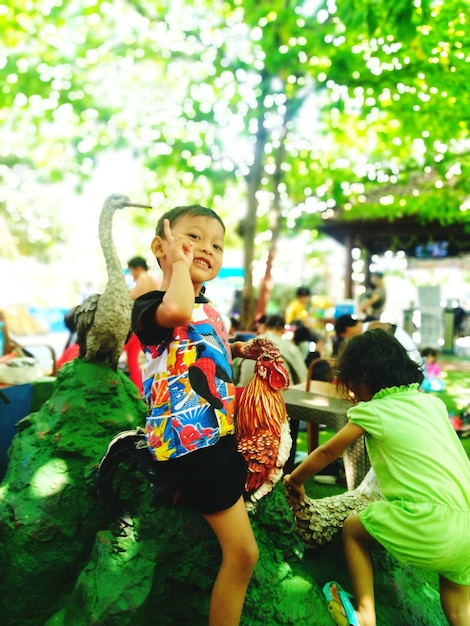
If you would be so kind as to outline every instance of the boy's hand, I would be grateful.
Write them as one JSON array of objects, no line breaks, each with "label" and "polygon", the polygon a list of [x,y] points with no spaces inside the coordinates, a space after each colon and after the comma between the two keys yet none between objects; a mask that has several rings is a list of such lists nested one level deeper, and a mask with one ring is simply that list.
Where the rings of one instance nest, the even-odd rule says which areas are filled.
[{"label": "boy's hand", "polygon": [[164,232],[165,238],[169,245],[167,253],[168,261],[172,264],[176,262],[181,261],[189,267],[191,267],[194,258],[192,241],[188,238],[181,235],[177,237],[173,236],[170,226],[169,219],[164,219]]},{"label": "boy's hand", "polygon": [[249,359],[256,360],[258,355],[251,354],[249,349],[252,345],[254,340],[250,340],[244,342],[240,341],[234,342],[231,345],[232,357],[234,358],[238,357],[244,359]]},{"label": "boy's hand", "polygon": [[243,358],[243,348],[244,342],[238,341],[230,343],[232,358]]},{"label": "boy's hand", "polygon": [[278,346],[268,339],[266,338],[256,337],[248,342],[239,342],[239,357],[247,359],[255,360],[265,352],[273,357],[280,357],[280,352]]}]

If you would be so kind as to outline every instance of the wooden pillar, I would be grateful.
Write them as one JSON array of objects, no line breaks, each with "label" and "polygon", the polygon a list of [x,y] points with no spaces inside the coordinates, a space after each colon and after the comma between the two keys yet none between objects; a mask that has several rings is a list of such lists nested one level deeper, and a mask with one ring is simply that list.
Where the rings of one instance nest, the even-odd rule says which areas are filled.
[{"label": "wooden pillar", "polygon": [[347,233],[344,240],[346,257],[345,268],[345,299],[353,299],[354,295],[353,292],[352,269],[352,261],[353,263],[352,255],[353,239],[351,234]]},{"label": "wooden pillar", "polygon": [[365,249],[364,251],[365,255],[364,266],[365,280],[365,284],[367,288],[370,284],[371,277],[370,266],[372,262],[372,256],[369,250]]}]

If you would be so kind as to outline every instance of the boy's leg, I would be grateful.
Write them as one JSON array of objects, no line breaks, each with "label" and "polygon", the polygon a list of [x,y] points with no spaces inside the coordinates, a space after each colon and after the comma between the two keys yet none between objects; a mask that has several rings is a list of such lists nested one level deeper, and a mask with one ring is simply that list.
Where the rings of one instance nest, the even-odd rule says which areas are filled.
[{"label": "boy's leg", "polygon": [[222,550],[222,563],[213,587],[211,598],[209,620],[209,626],[238,626],[240,621],[247,588],[254,568],[258,558],[258,547],[253,532],[243,498],[243,496],[229,509],[217,513],[204,516],[216,535]]},{"label": "boy's leg", "polygon": [[470,586],[459,585],[441,576],[439,577],[440,589],[440,597],[442,607],[448,621],[451,626],[470,626]]},{"label": "boy's leg", "polygon": [[369,553],[368,546],[376,542],[360,523],[359,516],[355,515],[346,519],[344,524],[342,536],[346,560],[351,580],[353,594],[356,606],[357,619],[360,626],[375,626],[376,622],[374,590],[372,561]]}]

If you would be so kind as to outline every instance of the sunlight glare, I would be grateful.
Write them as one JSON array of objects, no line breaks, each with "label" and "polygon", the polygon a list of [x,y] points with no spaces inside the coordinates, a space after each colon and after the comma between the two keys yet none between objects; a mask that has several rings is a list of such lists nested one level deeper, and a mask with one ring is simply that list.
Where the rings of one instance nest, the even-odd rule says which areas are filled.
[{"label": "sunlight glare", "polygon": [[0,488],[0,502],[1,502],[7,498],[9,489],[9,484],[8,482],[4,480],[1,485]]},{"label": "sunlight glare", "polygon": [[45,497],[53,495],[60,492],[69,483],[68,472],[68,468],[66,463],[63,459],[55,458],[42,466],[35,474],[31,481],[31,488],[33,493],[38,497]]}]

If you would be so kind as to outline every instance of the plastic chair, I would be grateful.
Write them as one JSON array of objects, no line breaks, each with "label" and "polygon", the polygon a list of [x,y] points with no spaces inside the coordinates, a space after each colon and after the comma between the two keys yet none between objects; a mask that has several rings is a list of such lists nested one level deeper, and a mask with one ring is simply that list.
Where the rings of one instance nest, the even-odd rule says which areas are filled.
[{"label": "plastic chair", "polygon": [[3,355],[7,355],[17,350],[21,354],[32,357],[37,359],[45,376],[56,376],[57,372],[57,361],[55,351],[53,347],[47,344],[21,344],[10,337],[8,329],[7,321],[3,311],[0,309],[0,321],[3,321],[4,347]]}]

